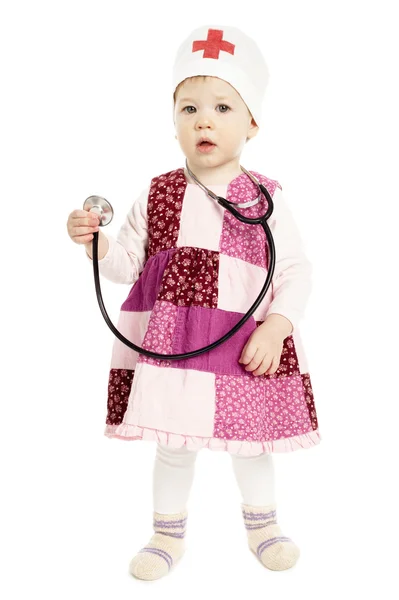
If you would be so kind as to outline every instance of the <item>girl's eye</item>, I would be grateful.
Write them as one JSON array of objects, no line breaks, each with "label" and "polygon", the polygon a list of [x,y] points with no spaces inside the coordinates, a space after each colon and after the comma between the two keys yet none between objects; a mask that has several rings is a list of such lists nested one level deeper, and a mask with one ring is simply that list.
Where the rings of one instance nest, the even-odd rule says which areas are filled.
[{"label": "girl's eye", "polygon": [[[185,112],[188,114],[192,114],[196,111],[195,107],[191,106],[187,106],[183,108],[183,112]],[[229,111],[231,109],[226,105],[221,104],[217,106],[221,109],[222,114],[223,113],[225,113]],[[189,109],[193,109],[194,110],[189,110]]]}]

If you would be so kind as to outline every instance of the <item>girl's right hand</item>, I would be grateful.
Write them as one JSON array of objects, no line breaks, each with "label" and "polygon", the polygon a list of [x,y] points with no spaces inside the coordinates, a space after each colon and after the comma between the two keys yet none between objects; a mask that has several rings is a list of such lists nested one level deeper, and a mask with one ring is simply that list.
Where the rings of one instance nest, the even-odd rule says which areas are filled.
[{"label": "girl's right hand", "polygon": [[96,213],[78,209],[70,213],[67,223],[68,234],[73,241],[78,244],[88,244],[94,237],[94,232],[99,230],[99,217]]}]

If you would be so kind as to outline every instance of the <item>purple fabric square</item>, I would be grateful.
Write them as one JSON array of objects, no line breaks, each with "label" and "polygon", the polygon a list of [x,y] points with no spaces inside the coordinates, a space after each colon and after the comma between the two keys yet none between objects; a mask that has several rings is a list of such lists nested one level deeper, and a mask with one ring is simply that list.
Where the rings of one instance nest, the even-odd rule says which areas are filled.
[{"label": "purple fabric square", "polygon": [[263,441],[270,439],[267,424],[265,401],[265,387],[267,383],[267,379],[246,374],[246,376],[216,376],[215,381],[216,404],[214,422],[214,437],[230,440]]},{"label": "purple fabric square", "polygon": [[[177,307],[169,302],[164,302],[156,301],[155,305],[150,317],[148,327],[143,342],[142,347],[147,350],[162,354],[172,354],[172,342],[174,335],[176,320]],[[140,353],[138,362],[143,362],[161,367],[167,367],[171,366],[172,361],[165,359],[156,359]]]},{"label": "purple fabric square", "polygon": [[305,396],[303,382],[301,374],[290,377],[284,377],[268,380],[266,388],[266,406],[267,418],[273,440],[298,436],[312,431],[312,426],[310,413]]},{"label": "purple fabric square", "polygon": [[121,310],[126,311],[148,311],[153,309],[161,283],[164,272],[176,250],[175,248],[160,252],[148,260],[139,278],[132,287],[127,298],[122,305]]},{"label": "purple fabric square", "polygon": [[[235,257],[252,264],[267,268],[269,264],[269,247],[266,251],[266,234],[260,225],[256,226],[240,222],[226,209],[224,216],[223,227],[220,242],[220,253]],[[235,203],[247,202],[258,197],[259,189],[246,174],[242,173],[229,184],[226,199]],[[244,216],[252,218],[262,216],[268,209],[268,200],[262,195],[259,203],[251,207],[238,209]],[[272,199],[277,185],[281,188],[280,184],[254,171],[249,171],[266,187]]]},{"label": "purple fabric square", "polygon": [[[185,307],[177,306],[176,324],[172,348],[172,354],[181,354],[201,348],[217,340],[230,331],[244,315],[239,313],[201,307],[197,306]],[[248,373],[238,360],[244,346],[252,333],[257,327],[252,315],[245,324],[228,340],[214,349],[195,357],[188,359],[171,361],[171,367],[182,369],[193,369],[220,374],[243,375]]]}]

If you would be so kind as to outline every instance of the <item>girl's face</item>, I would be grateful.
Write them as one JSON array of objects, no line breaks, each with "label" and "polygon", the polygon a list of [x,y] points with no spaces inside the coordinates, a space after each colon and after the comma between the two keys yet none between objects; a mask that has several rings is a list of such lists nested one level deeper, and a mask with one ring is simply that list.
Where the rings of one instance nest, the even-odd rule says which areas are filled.
[{"label": "girl's face", "polygon": [[[241,96],[229,83],[216,77],[209,76],[204,78],[187,79],[177,91],[174,112],[174,122],[178,141],[190,167],[200,172],[207,168],[216,168],[225,165],[238,172],[240,156],[247,140],[256,135],[258,128]],[[202,147],[197,146],[203,137],[208,138],[215,145]]]}]

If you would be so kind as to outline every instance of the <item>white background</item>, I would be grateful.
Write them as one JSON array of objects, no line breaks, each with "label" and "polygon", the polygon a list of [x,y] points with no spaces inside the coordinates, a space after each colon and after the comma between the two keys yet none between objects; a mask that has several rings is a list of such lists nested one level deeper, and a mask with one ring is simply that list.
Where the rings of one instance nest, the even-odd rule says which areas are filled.
[{"label": "white background", "polygon": [[[54,1],[18,2],[1,2],[0,18],[2,278],[1,504],[2,596],[8,600],[25,597],[56,598],[181,598],[251,597],[307,599],[397,596],[397,484],[398,398],[397,247],[398,207],[398,33],[393,1],[279,1],[213,2]],[[107,383],[113,335],[104,322],[96,300],[92,270],[82,247],[72,243],[66,232],[67,215],[93,193],[105,196],[115,206],[114,220],[104,232],[116,236],[130,206],[153,176],[183,166],[184,159],[174,135],[171,107],[171,69],[178,44],[199,25],[234,25],[257,39],[271,72],[260,134],[247,145],[240,163],[279,181],[293,211],[314,268],[314,287],[302,326],[322,438],[319,447],[275,456],[278,516],[283,532],[300,546],[301,557],[294,569],[279,573],[266,570],[248,550],[239,497],[228,454],[205,450],[199,454],[189,508],[187,554],[169,576],[153,583],[139,582],[127,573],[129,560],[152,536],[152,466],[156,448],[153,442],[125,442],[104,437]],[[102,280],[104,302],[114,323],[130,288]]]}]

